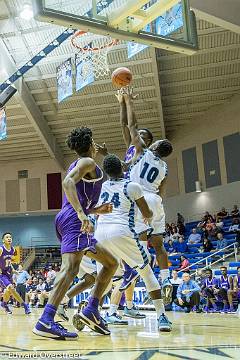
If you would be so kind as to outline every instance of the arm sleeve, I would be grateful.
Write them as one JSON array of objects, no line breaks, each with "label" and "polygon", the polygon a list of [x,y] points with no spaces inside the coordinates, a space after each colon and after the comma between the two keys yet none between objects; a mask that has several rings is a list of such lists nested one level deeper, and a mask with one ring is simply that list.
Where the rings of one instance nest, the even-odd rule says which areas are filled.
[{"label": "arm sleeve", "polygon": [[143,193],[142,188],[139,184],[131,182],[130,182],[127,187],[127,190],[129,198],[133,201],[135,201],[143,197],[144,196]]},{"label": "arm sleeve", "polygon": [[192,292],[196,292],[200,291],[200,288],[198,284],[194,281],[193,282],[193,289],[191,289]]}]

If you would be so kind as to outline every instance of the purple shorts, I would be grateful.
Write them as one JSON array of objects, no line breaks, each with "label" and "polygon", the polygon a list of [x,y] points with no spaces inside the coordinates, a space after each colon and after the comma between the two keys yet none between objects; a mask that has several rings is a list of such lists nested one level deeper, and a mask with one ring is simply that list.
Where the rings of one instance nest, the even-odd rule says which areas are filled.
[{"label": "purple shorts", "polygon": [[13,284],[12,276],[11,275],[1,274],[0,275],[0,286],[4,288],[4,289],[8,287],[8,286]]},{"label": "purple shorts", "polygon": [[61,243],[61,254],[67,253],[71,253],[84,251],[85,252],[90,251],[96,253],[95,246],[97,242],[93,235],[80,232],[81,226],[81,222],[77,216],[70,216],[62,212],[61,212],[56,215],[55,221],[57,237]]}]

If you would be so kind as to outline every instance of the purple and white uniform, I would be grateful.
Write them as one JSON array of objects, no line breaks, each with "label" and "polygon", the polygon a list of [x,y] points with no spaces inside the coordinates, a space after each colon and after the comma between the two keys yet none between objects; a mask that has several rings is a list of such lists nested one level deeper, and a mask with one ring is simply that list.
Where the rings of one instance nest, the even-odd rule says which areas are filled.
[{"label": "purple and white uniform", "polygon": [[125,155],[124,161],[128,163],[129,162],[134,158],[136,150],[135,151],[135,147],[134,145],[130,145],[130,146],[127,151]]},{"label": "purple and white uniform", "polygon": [[218,287],[218,279],[214,277],[211,278],[213,279],[206,278],[204,282],[205,287],[208,288],[212,288],[213,286]]},{"label": "purple and white uniform", "polygon": [[4,287],[2,288],[6,288],[11,285],[12,285],[13,281],[12,280],[12,267],[11,265],[12,259],[15,253],[15,251],[14,247],[11,246],[10,250],[7,250],[4,245],[0,248],[2,250],[2,254],[0,256],[0,286]]},{"label": "purple and white uniform", "polygon": [[230,285],[228,275],[227,278],[224,278],[222,274],[219,280],[219,287],[226,290],[230,289]]},{"label": "purple and white uniform", "polygon": [[[95,250],[96,239],[90,234],[83,233],[80,231],[82,223],[78,218],[77,213],[69,202],[65,194],[64,195],[62,208],[55,218],[55,222],[57,235],[61,243],[61,254],[91,250],[93,253]],[[95,207],[99,198],[102,186],[103,178],[103,174],[100,168],[96,165],[96,172],[97,178],[89,180],[87,179],[81,179],[76,185],[77,195],[85,214],[89,215],[89,210]],[[68,173],[78,164],[78,159],[69,166]]]}]

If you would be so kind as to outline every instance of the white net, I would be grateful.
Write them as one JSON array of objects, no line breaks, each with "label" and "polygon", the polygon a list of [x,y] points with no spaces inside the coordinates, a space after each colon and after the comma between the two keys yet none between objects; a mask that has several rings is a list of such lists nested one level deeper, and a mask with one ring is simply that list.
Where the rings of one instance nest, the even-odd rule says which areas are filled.
[{"label": "white net", "polygon": [[82,61],[84,65],[84,76],[87,77],[93,73],[95,78],[97,79],[106,77],[110,71],[108,61],[108,53],[117,42],[110,37],[97,36],[97,35],[88,33],[81,36],[81,35],[73,37],[72,42],[73,45],[76,49],[78,61]]}]

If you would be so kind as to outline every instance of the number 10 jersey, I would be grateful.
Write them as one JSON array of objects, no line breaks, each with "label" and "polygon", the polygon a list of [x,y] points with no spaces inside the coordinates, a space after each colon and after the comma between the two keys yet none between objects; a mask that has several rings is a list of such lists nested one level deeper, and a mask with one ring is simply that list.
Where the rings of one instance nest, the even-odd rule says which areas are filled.
[{"label": "number 10 jersey", "polygon": [[164,179],[167,175],[167,164],[161,159],[155,156],[152,150],[146,149],[133,164],[130,169],[130,175],[129,173],[130,180],[137,183],[141,185],[144,191],[153,193],[157,193],[160,185]]}]

